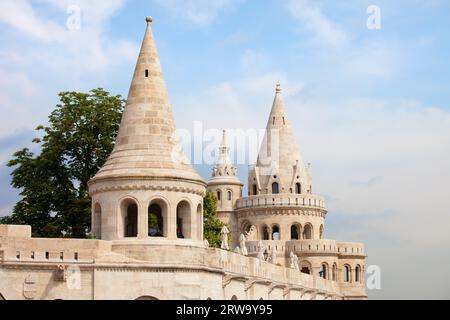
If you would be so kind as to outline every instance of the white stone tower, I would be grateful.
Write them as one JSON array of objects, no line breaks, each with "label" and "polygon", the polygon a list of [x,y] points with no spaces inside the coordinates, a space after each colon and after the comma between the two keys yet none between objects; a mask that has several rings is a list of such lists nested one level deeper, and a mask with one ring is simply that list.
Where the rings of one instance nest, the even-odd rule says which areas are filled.
[{"label": "white stone tower", "polygon": [[206,184],[186,159],[175,135],[175,126],[170,103],[151,27],[152,19],[147,17],[147,28],[135,70],[114,150],[105,164],[89,183],[89,191],[92,198],[92,225],[95,236],[101,239],[130,241],[155,239],[163,239],[202,243],[203,235],[202,207]]},{"label": "white stone tower", "polygon": [[212,176],[208,183],[207,189],[216,195],[218,200],[217,209],[217,216],[223,223],[227,225],[232,235],[232,241],[233,245],[236,245],[238,241],[237,229],[237,221],[234,210],[237,199],[242,197],[243,184],[237,176],[237,168],[234,166],[230,157],[230,149],[228,144],[226,131],[224,129],[221,145],[219,149],[219,158],[217,163],[213,169]]}]

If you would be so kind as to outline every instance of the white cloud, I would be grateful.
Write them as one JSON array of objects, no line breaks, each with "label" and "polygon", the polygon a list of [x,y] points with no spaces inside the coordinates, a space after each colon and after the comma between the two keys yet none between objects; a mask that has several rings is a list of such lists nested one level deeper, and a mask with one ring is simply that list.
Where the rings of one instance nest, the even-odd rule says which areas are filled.
[{"label": "white cloud", "polygon": [[241,0],[156,0],[160,5],[171,11],[174,16],[187,21],[198,27],[203,27],[208,25],[214,21],[222,11],[235,7]]},{"label": "white cloud", "polygon": [[0,1],[0,21],[30,36],[39,40],[48,41],[60,40],[62,36],[63,31],[62,27],[51,21],[44,21],[37,16],[29,1],[25,0],[17,0],[13,1]]},{"label": "white cloud", "polygon": [[289,0],[287,6],[293,17],[300,21],[304,30],[313,32],[316,39],[327,44],[336,45],[340,45],[345,41],[347,37],[344,31],[335,23],[323,14],[317,2],[308,0]]}]

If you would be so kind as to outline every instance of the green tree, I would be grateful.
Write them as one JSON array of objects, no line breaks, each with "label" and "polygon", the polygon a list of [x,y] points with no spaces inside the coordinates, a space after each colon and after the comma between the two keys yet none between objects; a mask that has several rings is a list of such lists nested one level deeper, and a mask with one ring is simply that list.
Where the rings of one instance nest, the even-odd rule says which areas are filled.
[{"label": "green tree", "polygon": [[221,230],[224,225],[217,217],[216,213],[217,209],[217,199],[214,193],[208,191],[204,199],[204,236],[208,241],[211,247],[220,248],[221,244],[221,233],[220,235]]},{"label": "green tree", "polygon": [[100,87],[87,93],[69,92],[63,92],[59,94],[60,102],[49,116],[49,126],[38,126],[36,130],[43,133],[42,139],[37,138],[32,141],[40,146],[40,153],[36,155],[26,148],[15,153],[8,166],[13,168],[11,185],[15,188],[20,189],[22,198],[14,207],[12,216],[1,219],[0,223],[11,224],[23,224],[32,225],[34,237],[64,237],[84,238],[89,234],[91,209],[87,183],[103,165],[113,148],[125,102],[120,95],[112,96]]}]

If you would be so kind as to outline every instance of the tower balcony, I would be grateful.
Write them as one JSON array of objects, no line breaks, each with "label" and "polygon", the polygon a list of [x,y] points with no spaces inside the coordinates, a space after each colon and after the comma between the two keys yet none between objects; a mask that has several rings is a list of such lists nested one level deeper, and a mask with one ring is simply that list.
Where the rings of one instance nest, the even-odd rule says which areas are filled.
[{"label": "tower balcony", "polygon": [[301,207],[321,209],[326,210],[325,201],[323,197],[315,195],[305,194],[265,194],[261,195],[255,195],[241,198],[236,201],[236,209],[238,210],[242,209],[259,208],[282,207]]}]

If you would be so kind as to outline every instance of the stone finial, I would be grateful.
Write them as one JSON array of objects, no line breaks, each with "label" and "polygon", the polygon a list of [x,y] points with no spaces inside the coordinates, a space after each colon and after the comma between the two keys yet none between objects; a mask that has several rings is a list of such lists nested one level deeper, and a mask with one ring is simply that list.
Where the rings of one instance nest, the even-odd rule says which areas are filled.
[{"label": "stone finial", "polygon": [[153,20],[151,16],[147,16],[146,19],[147,24],[148,24],[152,23]]},{"label": "stone finial", "polygon": [[282,89],[281,90],[281,85],[282,84],[278,83],[276,85],[276,93],[281,93]]}]

